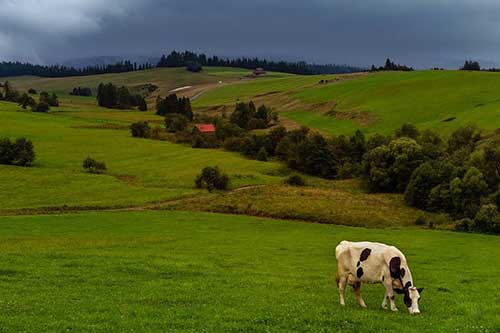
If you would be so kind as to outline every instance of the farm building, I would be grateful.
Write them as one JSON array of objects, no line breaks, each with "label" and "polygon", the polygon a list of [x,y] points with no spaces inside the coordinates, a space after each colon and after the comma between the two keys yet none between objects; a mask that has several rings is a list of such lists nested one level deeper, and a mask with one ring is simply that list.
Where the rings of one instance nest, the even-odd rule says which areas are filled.
[{"label": "farm building", "polygon": [[266,73],[266,71],[262,68],[257,68],[253,71],[253,75],[256,76],[265,75]]},{"label": "farm building", "polygon": [[196,124],[193,129],[193,133],[208,134],[214,134],[216,129],[214,125],[212,124]]}]

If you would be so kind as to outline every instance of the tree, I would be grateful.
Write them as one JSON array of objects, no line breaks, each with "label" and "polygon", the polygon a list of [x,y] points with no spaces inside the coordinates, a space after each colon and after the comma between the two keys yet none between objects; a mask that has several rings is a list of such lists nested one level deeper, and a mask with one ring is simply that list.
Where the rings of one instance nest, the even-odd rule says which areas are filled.
[{"label": "tree", "polygon": [[464,127],[459,128],[453,132],[448,142],[448,151],[451,153],[465,148],[471,151],[475,148],[476,143],[481,139],[481,133],[474,125],[469,125]]},{"label": "tree", "polygon": [[167,114],[165,117],[165,126],[168,132],[173,132],[171,133],[182,131],[186,129],[188,125],[188,119],[184,116],[182,114],[178,114],[174,113],[175,114]]},{"label": "tree", "polygon": [[33,112],[46,113],[49,111],[50,107],[46,102],[39,102],[38,104],[32,105],[32,110]]},{"label": "tree", "polygon": [[496,206],[489,204],[487,205],[483,205],[479,210],[474,219],[473,228],[474,230],[479,232],[486,233],[500,234],[500,216]]},{"label": "tree", "polygon": [[21,166],[31,166],[35,160],[35,156],[34,147],[31,141],[24,138],[18,138],[14,143],[8,138],[2,138],[0,141],[0,164],[12,165]]},{"label": "tree", "polygon": [[156,114],[159,115],[164,116],[168,114],[172,114],[176,113],[185,116],[191,122],[193,118],[193,114],[191,104],[189,98],[184,97],[178,98],[176,94],[171,94],[164,98],[158,97],[156,103],[156,110],[157,110]]},{"label": "tree", "polygon": [[214,190],[226,190],[229,185],[229,178],[226,173],[222,173],[218,167],[205,167],[200,174],[196,177],[195,184],[197,188],[206,188],[210,193]]},{"label": "tree", "polygon": [[289,166],[302,172],[312,175],[318,176],[329,179],[333,179],[337,174],[338,163],[333,152],[332,146],[328,142],[322,135],[316,133],[309,136],[297,145],[295,158],[288,159]]},{"label": "tree", "polygon": [[416,127],[413,124],[407,123],[400,128],[396,130],[395,134],[396,138],[406,137],[412,139],[417,140],[420,135],[420,133]]},{"label": "tree", "polygon": [[257,154],[256,158],[258,161],[262,161],[267,162],[268,160],[268,154],[265,148],[266,147],[261,147]]},{"label": "tree", "polygon": [[15,142],[13,146],[13,155],[14,157],[12,163],[13,165],[22,166],[31,166],[35,159],[35,155],[33,143],[25,138],[18,138]]},{"label": "tree", "polygon": [[378,147],[366,153],[363,159],[363,177],[367,186],[370,191],[379,192],[404,192],[414,170],[425,161],[421,146],[413,139],[403,137],[393,140],[387,145]]},{"label": "tree", "polygon": [[133,137],[141,138],[145,138],[149,137],[151,129],[148,123],[149,122],[144,122],[140,121],[134,123],[130,126],[130,130]]},{"label": "tree", "polygon": [[138,102],[138,109],[141,111],[147,111],[148,109],[148,108],[145,98],[141,96]]},{"label": "tree", "polygon": [[461,70],[474,71],[479,71],[481,70],[480,63],[477,61],[467,60],[469,61],[465,61],[464,66],[460,68]]},{"label": "tree", "polygon": [[130,93],[126,87],[123,86],[117,89],[117,103],[116,107],[119,109],[129,109],[131,106],[131,97]]}]

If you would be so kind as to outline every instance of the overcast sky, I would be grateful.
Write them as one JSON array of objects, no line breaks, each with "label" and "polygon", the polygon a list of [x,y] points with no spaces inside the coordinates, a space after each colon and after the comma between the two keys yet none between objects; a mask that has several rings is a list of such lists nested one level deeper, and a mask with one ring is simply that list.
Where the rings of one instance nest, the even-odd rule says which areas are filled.
[{"label": "overcast sky", "polygon": [[0,0],[0,60],[26,60],[47,64],[74,58],[107,55],[159,55],[175,49],[185,49],[226,56],[249,55],[324,63],[345,63],[357,65],[381,64],[387,56],[398,62],[420,67],[455,65],[468,58],[500,63],[500,0],[189,0]]}]

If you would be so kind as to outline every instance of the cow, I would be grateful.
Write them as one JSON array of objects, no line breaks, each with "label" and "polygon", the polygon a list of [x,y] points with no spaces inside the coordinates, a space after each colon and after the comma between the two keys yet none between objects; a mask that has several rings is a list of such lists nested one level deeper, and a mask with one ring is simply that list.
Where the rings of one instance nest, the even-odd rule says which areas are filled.
[{"label": "cow", "polygon": [[361,307],[367,307],[361,295],[361,283],[382,283],[386,290],[382,304],[383,309],[387,309],[387,302],[389,299],[391,311],[398,311],[394,299],[395,299],[394,292],[404,295],[404,302],[408,309],[410,314],[420,314],[418,302],[423,289],[414,287],[412,276],[405,257],[402,252],[395,247],[379,243],[367,242],[356,242],[342,241],[336,248],[337,271],[336,276],[337,285],[340,295],[340,305],[345,306],[344,293],[346,283],[352,286],[358,302]]}]

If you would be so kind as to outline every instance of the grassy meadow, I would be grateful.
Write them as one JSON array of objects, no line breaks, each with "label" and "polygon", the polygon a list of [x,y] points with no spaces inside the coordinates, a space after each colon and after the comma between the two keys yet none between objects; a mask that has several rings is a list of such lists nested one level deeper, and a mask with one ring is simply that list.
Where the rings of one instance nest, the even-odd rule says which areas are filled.
[{"label": "grassy meadow", "polygon": [[[500,73],[439,72],[383,73],[355,76],[304,76],[276,73],[251,80],[248,69],[208,68],[197,74],[172,68],[95,76],[55,79],[28,77],[9,78],[15,88],[23,92],[29,88],[58,93],[62,105],[45,114],[32,113],[13,103],[0,102],[0,137],[26,137],[34,143],[37,161],[29,168],[0,165],[0,332],[107,331],[146,331],[219,332],[224,331],[383,332],[500,332],[500,289],[496,287],[500,276],[500,244],[499,237],[431,230],[428,225],[447,230],[450,221],[445,217],[406,207],[401,194],[368,194],[357,180],[329,181],[307,176],[307,187],[297,188],[282,184],[290,171],[278,161],[260,162],[224,150],[196,149],[171,142],[132,138],[128,128],[133,121],[148,121],[154,126],[163,126],[163,118],[153,114],[154,98],[178,87],[193,86],[180,94],[196,98],[192,102],[196,112],[207,112],[242,101],[254,100],[276,108],[286,126],[305,125],[328,134],[348,134],[360,128],[366,133],[389,132],[406,121],[447,134],[460,125],[472,122],[489,131],[500,127]],[[383,286],[363,286],[363,294],[369,308],[361,310],[348,290],[346,308],[339,307],[335,278],[335,246],[343,239],[379,241],[397,246],[407,255],[417,287],[424,287],[420,316],[410,317],[400,296],[396,299],[401,312],[382,311]],[[110,110],[98,107],[94,97],[69,96],[74,86],[95,88],[102,81],[134,88],[151,82],[160,88],[149,98],[150,110],[146,112]],[[210,193],[193,188],[196,175],[206,166],[218,166],[231,177],[231,191]],[[107,164],[108,172],[102,175],[85,174],[81,164],[88,155]],[[415,226],[416,218],[426,221],[426,225]]]},{"label": "grassy meadow", "polygon": [[[164,141],[145,140],[132,138],[127,127],[120,129],[99,127],[113,122],[89,118],[78,118],[60,111],[47,114],[39,114],[25,111],[11,103],[0,103],[0,136],[17,137],[25,136],[34,142],[37,158],[33,168],[23,168],[0,165],[0,211],[25,208],[60,207],[64,206],[77,207],[121,207],[171,199],[202,192],[194,189],[194,178],[204,166],[218,165],[233,177],[233,187],[272,183],[280,180],[279,173],[281,165],[274,163],[264,163],[243,158],[238,154],[220,151],[198,150]],[[84,172],[81,166],[83,161],[88,155],[107,164],[108,170],[107,175],[91,175]]]},{"label": "grassy meadow", "polygon": [[[67,215],[8,217],[0,218],[0,324],[2,331],[175,331],[283,331],[366,332],[371,331],[400,332],[404,326],[406,332],[494,332],[500,330],[499,291],[495,286],[499,278],[500,252],[498,237],[431,231],[396,229],[379,230],[289,222],[249,217],[186,212],[129,212],[125,213],[91,213]],[[396,298],[400,313],[392,313],[380,307],[384,292],[381,285],[365,285],[363,293],[369,309],[358,308],[352,291],[346,290],[347,306],[340,308],[335,282],[334,247],[343,239],[358,240],[368,239],[394,244],[406,253],[416,284],[425,288],[420,305],[422,312],[420,316],[410,316],[404,306],[401,295]]]}]

